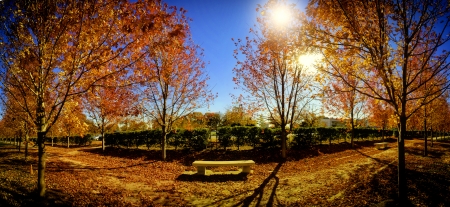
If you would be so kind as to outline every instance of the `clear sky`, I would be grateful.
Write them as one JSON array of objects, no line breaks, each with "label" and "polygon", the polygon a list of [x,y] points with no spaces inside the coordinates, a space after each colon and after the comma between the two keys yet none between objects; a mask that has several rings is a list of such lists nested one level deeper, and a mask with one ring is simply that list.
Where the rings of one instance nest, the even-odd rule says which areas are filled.
[{"label": "clear sky", "polygon": [[[208,83],[214,92],[219,94],[212,105],[207,109],[199,110],[203,112],[207,111],[224,113],[232,104],[231,94],[239,95],[241,91],[235,89],[236,86],[232,80],[233,76],[233,71],[236,61],[233,56],[233,52],[235,48],[233,41],[230,39],[244,38],[249,35],[249,29],[256,24],[257,13],[256,10],[257,4],[265,4],[268,0],[163,0],[166,4],[185,8],[187,11],[187,16],[193,20],[190,25],[194,42],[204,49],[204,61],[208,63],[206,69],[210,77],[210,81]],[[295,0],[294,3],[301,8],[303,2]]]}]

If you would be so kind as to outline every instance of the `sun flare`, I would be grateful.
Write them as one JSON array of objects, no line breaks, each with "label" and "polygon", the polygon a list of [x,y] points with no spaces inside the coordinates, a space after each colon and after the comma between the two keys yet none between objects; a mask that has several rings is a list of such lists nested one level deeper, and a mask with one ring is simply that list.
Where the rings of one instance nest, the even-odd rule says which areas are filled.
[{"label": "sun flare", "polygon": [[320,63],[322,59],[323,58],[321,54],[314,54],[308,53],[310,54],[301,55],[298,60],[300,64],[302,64],[306,69],[309,73],[314,73],[317,71],[316,66],[316,64]]},{"label": "sun flare", "polygon": [[272,17],[275,23],[276,24],[280,26],[286,25],[288,22],[291,16],[289,8],[285,6],[281,6],[281,5],[274,9],[272,13]]}]

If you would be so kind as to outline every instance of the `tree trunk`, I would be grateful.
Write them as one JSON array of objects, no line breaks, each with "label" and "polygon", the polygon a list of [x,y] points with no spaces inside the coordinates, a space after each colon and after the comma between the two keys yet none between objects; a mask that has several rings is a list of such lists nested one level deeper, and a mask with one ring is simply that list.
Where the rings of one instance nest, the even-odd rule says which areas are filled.
[{"label": "tree trunk", "polygon": [[25,149],[25,160],[29,159],[28,158],[28,145],[29,139],[28,134],[28,130],[26,130],[25,135],[25,147],[24,145]]},{"label": "tree trunk", "polygon": [[45,164],[46,158],[45,147],[44,142],[45,132],[38,132],[38,140],[37,138],[38,146],[38,192],[40,197],[44,197],[46,192],[45,175],[45,170],[46,162]]},{"label": "tree trunk", "polygon": [[433,147],[433,129],[431,125],[430,129],[431,143],[431,147]]},{"label": "tree trunk", "polygon": [[[424,120],[424,156],[427,156],[428,152],[427,145],[428,145],[427,138],[427,127],[426,114],[424,116],[425,117]],[[426,112],[426,107],[424,111],[425,111],[425,114]]]},{"label": "tree trunk", "polygon": [[287,155],[286,150],[287,152],[286,148],[287,144],[286,146],[286,133],[287,135],[285,127],[287,125],[284,123],[282,123],[281,128],[281,138],[282,144],[281,142],[282,153],[282,157],[284,160],[287,156],[286,157],[286,153]]},{"label": "tree trunk", "polygon": [[40,197],[45,197],[46,190],[45,177],[46,158],[45,147],[44,139],[46,134],[46,123],[45,116],[44,93],[42,92],[42,88],[40,88],[38,93],[37,102],[37,107],[36,114],[37,124],[36,123],[37,130],[37,134],[38,156],[38,189],[38,193]]},{"label": "tree trunk", "polygon": [[167,135],[166,130],[166,126],[162,126],[162,138],[161,142],[162,154],[162,160],[165,161],[166,159],[166,141]]},{"label": "tree trunk", "polygon": [[351,118],[351,146],[353,149],[354,145],[354,140],[355,134],[354,130],[355,132],[354,127],[354,118],[353,111],[352,109]]},{"label": "tree trunk", "polygon": [[71,147],[70,146],[70,143],[69,140],[70,142],[69,137],[71,136],[67,136],[67,148]]},{"label": "tree trunk", "polygon": [[105,149],[105,134],[103,130],[102,131],[101,135],[102,137],[102,150],[104,153]]},{"label": "tree trunk", "polygon": [[406,173],[405,168],[405,152],[404,143],[406,132],[406,120],[407,122],[406,114],[405,109],[406,111],[406,103],[402,103],[402,109],[400,117],[400,128],[398,140],[398,196],[400,203],[401,206],[406,205],[407,199]]}]

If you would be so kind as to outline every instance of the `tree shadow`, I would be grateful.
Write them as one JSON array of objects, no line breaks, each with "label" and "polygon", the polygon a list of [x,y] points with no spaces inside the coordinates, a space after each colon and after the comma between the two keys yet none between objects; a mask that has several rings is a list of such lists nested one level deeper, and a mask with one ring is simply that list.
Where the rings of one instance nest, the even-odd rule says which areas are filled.
[{"label": "tree shadow", "polygon": [[[415,142],[414,147],[411,147],[405,148],[405,153],[406,153],[417,156],[423,156],[424,154],[424,145],[417,143],[416,144]],[[427,151],[427,156],[437,158],[441,158],[445,153],[441,151],[437,150],[433,150],[434,146],[432,149],[429,145],[429,147]]]},{"label": "tree shadow", "polygon": [[[450,186],[450,173],[448,164],[435,164],[415,169],[413,163],[408,163],[406,171],[408,200],[406,204],[399,205],[397,194],[398,190],[397,181],[397,166],[392,164],[383,169],[378,171],[369,165],[361,167],[351,174],[349,183],[355,183],[344,190],[345,199],[336,200],[330,205],[343,206],[431,206],[447,206],[450,202],[450,189],[447,187]],[[376,171],[377,173],[371,176],[366,176]],[[368,177],[371,179],[367,180]]]},{"label": "tree shadow", "polygon": [[279,179],[276,175],[281,167],[284,163],[286,161],[282,161],[277,164],[273,171],[262,183],[259,187],[255,189],[253,194],[245,198],[241,201],[234,205],[232,206],[238,206],[242,205],[245,206],[249,206],[253,201],[257,199],[257,202],[255,206],[259,206],[263,197],[265,187],[266,187],[270,180],[275,179],[275,184],[273,188],[267,204],[267,206],[273,206],[273,204],[274,198],[276,194],[276,190],[279,184]]},{"label": "tree shadow", "polygon": [[49,164],[46,168],[47,171],[52,172],[71,172],[82,171],[86,171],[91,170],[89,171],[102,170],[109,170],[124,169],[139,166],[143,166],[148,165],[152,163],[154,163],[154,161],[150,162],[141,163],[124,166],[118,167],[97,167],[81,166],[70,162],[58,161],[59,162],[54,162]]},{"label": "tree shadow", "polygon": [[[280,148],[252,148],[254,149],[242,150],[205,149],[201,151],[179,150],[166,150],[166,161],[173,162],[173,161],[178,162],[186,166],[191,166],[194,161],[199,160],[210,160],[214,161],[229,160],[252,160],[258,163],[266,164],[267,163],[279,162],[282,160]],[[332,154],[348,150],[361,149],[365,147],[373,147],[374,143],[381,142],[378,140],[370,141],[367,140],[363,141],[355,141],[354,148],[348,143],[343,143],[328,145],[315,145],[307,148],[297,149],[291,149],[287,150],[288,156],[288,161],[297,161],[306,158],[316,157],[322,154]],[[89,148],[79,149],[82,151],[101,155],[115,157],[131,159],[143,158],[146,160],[161,161],[161,150],[151,150],[127,148],[121,148],[107,147],[104,152],[101,148]],[[386,142],[396,142],[396,139],[385,139]]]},{"label": "tree shadow", "polygon": [[421,203],[415,203],[416,205],[418,204],[430,206],[447,206],[450,202],[450,188],[449,190],[450,182],[450,169],[448,164],[443,164],[439,165],[432,165],[425,168],[414,170],[407,169],[408,187],[408,196],[415,198]]},{"label": "tree shadow", "polygon": [[[390,163],[389,161],[380,159],[378,158],[373,157],[362,152],[358,150],[354,150],[357,152],[362,155],[375,161],[379,163],[380,163],[392,166],[397,166],[395,165]],[[388,149],[390,148],[385,148]]]},{"label": "tree shadow", "polygon": [[[332,154],[342,152],[348,150],[357,150],[362,149],[368,147],[374,147],[374,144],[382,141],[380,140],[373,140],[371,141],[367,140],[362,141],[355,141],[353,148],[349,142],[344,142],[336,144],[326,145],[315,145],[307,148],[299,149],[295,149],[289,150],[288,161],[297,161],[302,159],[307,158],[318,156],[321,154]],[[385,138],[384,142],[392,143],[396,143],[398,140],[391,138]]]},{"label": "tree shadow", "polygon": [[183,174],[177,177],[176,180],[180,181],[191,182],[199,182],[197,181],[204,182],[218,182],[239,181],[245,181],[249,178],[247,178],[248,173],[241,173],[237,174],[214,174],[210,175],[190,174]]},{"label": "tree shadow", "polygon": [[[161,150],[152,150],[138,149],[128,148],[130,149],[122,148],[106,147],[104,152],[101,148],[89,148],[81,149],[80,151],[101,155],[105,156],[122,158],[131,159],[145,158],[144,160],[162,161],[162,154]],[[166,150],[166,161],[179,161],[185,156],[189,154],[189,152],[181,150]]]},{"label": "tree shadow", "polygon": [[[269,176],[262,182],[260,186],[253,190],[253,193],[237,203],[232,206],[249,206],[252,202],[256,201],[256,204],[253,206],[260,206],[264,193],[264,191],[268,183],[273,179],[275,180],[275,184],[273,187],[268,200],[267,206],[275,206],[279,204],[275,204],[276,191],[278,187],[279,183],[279,179],[276,175],[285,161],[280,161]],[[246,194],[248,191],[235,195],[237,194],[216,201],[213,203],[209,205],[211,206],[215,206],[222,202],[236,197],[240,195]]]},{"label": "tree shadow", "polygon": [[[208,206],[215,206],[224,201],[226,201],[241,195],[247,194],[249,191],[253,193],[237,203],[233,205],[234,207],[239,206],[249,206],[252,202],[256,201],[256,204],[251,206],[258,206],[262,205],[261,202],[264,195],[264,191],[268,183],[273,179],[275,180],[275,184],[273,187],[266,205],[269,206],[277,206],[280,204],[275,204],[276,193],[278,186],[280,182],[279,178],[276,176],[281,167],[285,162],[286,161],[280,161],[269,176],[261,183],[261,185],[253,190],[251,190],[232,195],[222,199],[218,200]],[[203,180],[198,180],[201,181],[205,181]],[[266,189],[269,190],[271,189]]]},{"label": "tree shadow", "polygon": [[4,185],[0,187],[0,206],[21,206],[25,207],[46,206],[51,206],[62,207],[71,206],[67,195],[59,191],[51,190],[47,190],[44,198],[39,197],[36,191],[30,191],[26,189],[19,185],[14,185],[13,188],[9,188]]},{"label": "tree shadow", "polygon": [[438,146],[444,148],[448,148],[446,149],[450,148],[450,140],[440,140],[434,143],[434,144]]}]

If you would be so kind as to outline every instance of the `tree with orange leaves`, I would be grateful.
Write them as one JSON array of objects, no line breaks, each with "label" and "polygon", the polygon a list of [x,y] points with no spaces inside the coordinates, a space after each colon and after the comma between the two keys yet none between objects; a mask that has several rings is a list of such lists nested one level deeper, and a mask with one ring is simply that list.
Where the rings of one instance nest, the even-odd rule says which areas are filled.
[{"label": "tree with orange leaves", "polygon": [[[233,71],[235,75],[233,80],[237,86],[247,92],[250,96],[244,97],[247,105],[253,105],[267,111],[270,115],[270,119],[276,121],[277,125],[281,126],[281,153],[283,158],[286,158],[286,141],[287,131],[286,127],[289,123],[292,128],[294,122],[299,115],[303,106],[312,99],[310,86],[313,78],[299,60],[300,56],[306,53],[306,47],[302,46],[303,42],[302,37],[295,28],[300,26],[302,17],[300,11],[295,9],[295,5],[290,5],[285,1],[270,1],[262,6],[259,5],[257,9],[262,15],[257,18],[258,28],[250,29],[250,32],[253,37],[248,37],[243,41],[240,39],[234,42],[237,48],[234,53],[237,63]],[[283,15],[290,12],[290,17]]]},{"label": "tree with orange leaves", "polygon": [[213,100],[215,96],[208,87],[207,82],[209,78],[204,70],[205,66],[202,50],[199,46],[194,43],[191,37],[189,26],[189,20],[186,16],[186,10],[176,8],[163,5],[162,11],[171,15],[171,19],[165,22],[164,28],[160,32],[165,34],[158,37],[158,42],[153,44],[149,44],[144,47],[148,52],[141,61],[137,62],[134,66],[139,70],[143,78],[141,85],[141,102],[144,109],[144,113],[160,127],[162,131],[161,143],[162,155],[162,159],[166,160],[166,150],[167,136],[173,129],[175,122],[181,118],[208,104]]},{"label": "tree with orange leaves", "polygon": [[[107,79],[102,81],[104,86],[93,86],[87,93],[83,94],[82,105],[90,120],[92,120],[98,132],[100,132],[102,139],[102,150],[105,151],[105,133],[110,131],[122,118],[128,115],[135,115],[138,109],[137,102],[137,95],[133,92],[131,87],[107,86],[110,85],[117,85],[121,83],[114,83],[113,80]],[[125,80],[119,81],[123,83]],[[109,85],[105,83],[109,81]]]},{"label": "tree with orange leaves", "polygon": [[396,128],[396,118],[392,109],[389,105],[384,102],[374,99],[368,99],[368,102],[367,113],[370,114],[368,118],[371,126],[375,126],[381,128],[382,130],[382,139],[384,140],[385,135],[384,133],[386,129],[391,128]]},{"label": "tree with orange leaves", "polygon": [[75,134],[82,136],[87,132],[88,128],[87,122],[85,124],[86,116],[82,113],[82,108],[80,104],[80,100],[72,99],[67,101],[66,105],[61,112],[60,117],[54,126],[60,130],[60,136],[67,136],[67,148],[71,147],[70,146],[70,137]]},{"label": "tree with orange leaves", "polygon": [[[398,156],[398,172],[399,200],[402,205],[407,201],[405,170],[405,152],[404,143],[407,120],[419,109],[441,95],[449,86],[447,78],[450,74],[448,59],[450,53],[442,48],[444,44],[450,41],[449,30],[450,18],[450,8],[445,0],[437,0],[360,1],[338,0],[327,1],[323,0],[314,0],[309,2],[307,12],[310,21],[305,24],[309,28],[307,34],[324,55],[327,65],[322,69],[361,93],[378,100],[384,101],[391,106],[399,121]],[[357,70],[348,71],[349,60],[356,58],[361,60]],[[364,84],[355,86],[345,77],[350,77],[358,79]],[[427,90],[421,94],[416,92],[424,88],[427,83]],[[430,74],[417,81],[425,73]],[[422,60],[413,62],[413,58]],[[417,104],[416,100],[425,100]]]},{"label": "tree with orange leaves", "polygon": [[33,1],[27,0],[17,1],[0,1],[0,49],[1,69],[0,74],[1,90],[30,117],[38,131],[38,180],[37,184],[39,195],[43,197],[45,193],[45,151],[44,138],[46,134],[57,121],[67,101],[73,97],[85,92],[91,87],[107,77],[133,74],[129,67],[149,52],[143,46],[158,41],[164,26],[164,22],[173,17],[161,9],[162,5],[161,1],[138,1],[133,3],[117,0],[83,1],[59,0]]},{"label": "tree with orange leaves", "polygon": [[[25,149],[24,150],[25,152],[24,157],[26,161],[28,158],[29,139],[29,135],[33,132],[34,129],[31,118],[14,102],[9,99],[5,93],[6,96],[0,96],[0,100],[2,104],[3,114],[2,119],[5,123],[3,130],[8,131],[18,131],[20,137],[24,137],[23,141]],[[31,99],[27,101],[32,101]]]},{"label": "tree with orange leaves", "polygon": [[[351,126],[351,146],[354,147],[355,127],[355,119],[362,118],[365,114],[367,107],[367,97],[355,90],[354,88],[350,87],[345,83],[339,80],[334,78],[333,75],[329,75],[326,73],[324,74],[326,81],[324,81],[325,85],[323,90],[324,96],[322,99],[323,107],[329,112],[348,121],[347,123]],[[350,76],[345,78],[352,84],[356,86],[362,83],[357,82],[360,81]],[[356,67],[357,63],[355,66],[351,65],[348,67]],[[348,74],[342,74],[342,76],[348,76]]]}]

